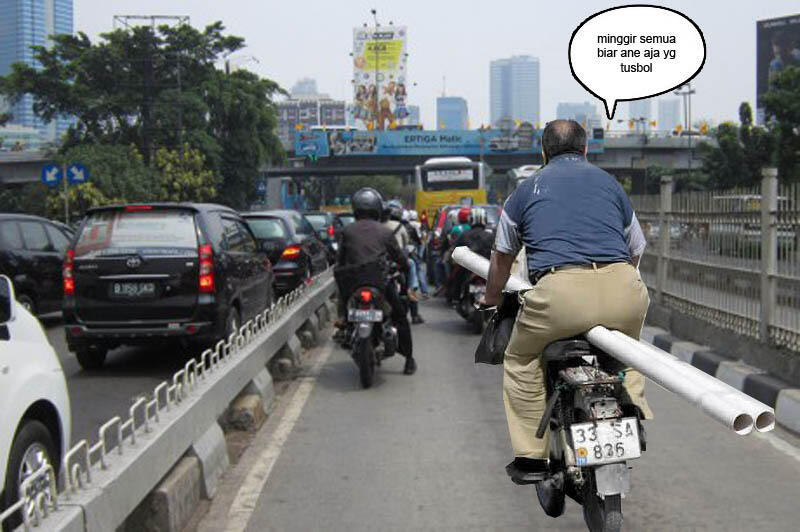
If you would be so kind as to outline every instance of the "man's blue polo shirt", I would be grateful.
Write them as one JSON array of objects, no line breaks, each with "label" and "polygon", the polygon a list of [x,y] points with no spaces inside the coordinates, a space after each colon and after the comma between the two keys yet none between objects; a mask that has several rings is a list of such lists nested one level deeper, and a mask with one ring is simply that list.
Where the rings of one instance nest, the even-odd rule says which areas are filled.
[{"label": "man's blue polo shirt", "polygon": [[521,245],[525,245],[528,269],[530,273],[556,266],[575,264],[624,262],[642,254],[646,243],[629,199],[618,181],[605,171],[589,163],[583,155],[563,154],[553,158],[547,165],[522,183],[506,201],[497,229],[495,249],[504,253],[516,255]]}]

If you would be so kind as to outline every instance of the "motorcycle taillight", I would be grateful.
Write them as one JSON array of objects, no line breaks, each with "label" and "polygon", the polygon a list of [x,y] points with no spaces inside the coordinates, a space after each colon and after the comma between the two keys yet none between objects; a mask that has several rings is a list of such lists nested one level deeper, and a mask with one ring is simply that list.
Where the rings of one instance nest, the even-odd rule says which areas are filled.
[{"label": "motorcycle taillight", "polygon": [[373,295],[371,291],[364,289],[366,290],[361,290],[359,296],[361,302],[364,303],[370,303],[372,300]]}]

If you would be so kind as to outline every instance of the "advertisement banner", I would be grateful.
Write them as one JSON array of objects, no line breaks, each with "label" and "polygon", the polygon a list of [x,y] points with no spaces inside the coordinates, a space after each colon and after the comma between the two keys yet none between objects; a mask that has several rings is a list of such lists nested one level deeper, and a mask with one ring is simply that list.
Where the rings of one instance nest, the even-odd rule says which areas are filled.
[{"label": "advertisement banner", "polygon": [[776,76],[787,66],[793,66],[800,67],[800,14],[780,18],[758,21],[756,38],[757,52],[757,77],[756,81],[757,91],[757,123],[765,124],[764,108],[760,98],[768,91]]},{"label": "advertisement banner", "polygon": [[360,27],[353,30],[353,71],[354,94],[352,110],[354,120],[358,125],[369,129],[382,130],[402,124],[409,115],[407,104],[407,61],[406,46],[407,28],[403,26],[381,26],[379,27]]},{"label": "advertisement banner", "polygon": [[305,131],[296,133],[295,154],[300,155],[310,155],[314,153],[317,157],[355,155],[428,155],[432,156],[453,155],[475,155],[497,153],[541,153],[541,131],[525,128],[521,131],[485,130],[439,130],[435,131],[415,130],[369,131]]}]

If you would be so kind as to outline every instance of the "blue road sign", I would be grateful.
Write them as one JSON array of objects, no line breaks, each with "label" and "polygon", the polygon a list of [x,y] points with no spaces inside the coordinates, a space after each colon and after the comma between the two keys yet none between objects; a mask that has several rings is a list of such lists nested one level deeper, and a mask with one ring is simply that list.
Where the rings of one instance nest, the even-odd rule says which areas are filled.
[{"label": "blue road sign", "polygon": [[50,187],[54,187],[60,184],[63,177],[61,169],[58,165],[54,164],[48,164],[42,168],[41,181],[46,185]]},{"label": "blue road sign", "polygon": [[84,166],[79,163],[73,163],[67,167],[67,177],[70,184],[75,185],[79,185],[88,182],[89,178],[89,172]]},{"label": "blue road sign", "polygon": [[267,185],[265,181],[259,181],[257,185],[257,192],[260,194],[265,194],[267,191]]}]

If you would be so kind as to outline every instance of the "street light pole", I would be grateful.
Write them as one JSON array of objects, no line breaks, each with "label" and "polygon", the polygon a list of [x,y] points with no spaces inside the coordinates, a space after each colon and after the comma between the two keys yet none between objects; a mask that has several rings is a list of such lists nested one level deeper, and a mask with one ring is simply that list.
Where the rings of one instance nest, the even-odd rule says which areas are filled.
[{"label": "street light pole", "polygon": [[689,150],[688,161],[688,172],[690,179],[692,174],[692,142],[691,119],[691,95],[695,94],[695,90],[691,88],[691,83],[685,83],[687,84],[680,86],[686,90],[675,90],[674,94],[683,97],[684,102],[684,111],[686,130],[688,137],[688,146]]}]

